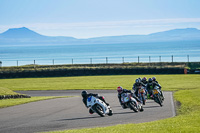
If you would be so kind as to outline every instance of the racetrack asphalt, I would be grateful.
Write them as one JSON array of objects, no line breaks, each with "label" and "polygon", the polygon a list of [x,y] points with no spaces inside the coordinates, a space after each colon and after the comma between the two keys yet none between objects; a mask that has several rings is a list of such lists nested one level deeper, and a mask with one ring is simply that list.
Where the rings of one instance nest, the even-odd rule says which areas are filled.
[{"label": "racetrack asphalt", "polygon": [[33,96],[75,96],[77,97],[63,98],[53,99],[35,102],[4,108],[0,109],[0,133],[26,133],[39,132],[59,130],[65,130],[79,128],[99,127],[108,126],[119,124],[136,123],[148,122],[167,118],[175,116],[175,112],[173,100],[172,92],[164,92],[165,99],[163,108],[152,100],[147,100],[147,102],[144,106],[144,111],[136,113],[129,109],[122,109],[117,98],[117,94],[115,90],[88,90],[88,92],[97,93],[104,96],[106,100],[110,105],[113,111],[113,116],[109,116],[101,117],[96,114],[89,114],[88,109],[84,105],[80,96],[82,90],[65,90],[63,91],[18,91],[19,93],[26,94]]}]

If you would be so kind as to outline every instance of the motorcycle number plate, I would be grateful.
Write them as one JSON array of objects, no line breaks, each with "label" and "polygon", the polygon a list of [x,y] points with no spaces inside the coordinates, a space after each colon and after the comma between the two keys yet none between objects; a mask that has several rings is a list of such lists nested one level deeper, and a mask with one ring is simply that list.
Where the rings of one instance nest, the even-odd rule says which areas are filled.
[{"label": "motorcycle number plate", "polygon": [[127,96],[124,100],[124,102],[127,102],[129,99]]},{"label": "motorcycle number plate", "polygon": [[155,93],[153,94],[158,94],[158,91],[156,90],[152,91]]}]

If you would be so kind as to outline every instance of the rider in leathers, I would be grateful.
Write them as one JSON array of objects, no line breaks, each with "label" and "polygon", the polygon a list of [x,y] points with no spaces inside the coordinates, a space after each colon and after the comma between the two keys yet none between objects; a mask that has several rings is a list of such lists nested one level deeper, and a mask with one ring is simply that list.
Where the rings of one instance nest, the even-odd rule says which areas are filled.
[{"label": "rider in leathers", "polygon": [[131,91],[132,90],[128,90],[124,89],[120,86],[118,87],[117,88],[118,94],[118,98],[121,106],[122,106],[123,109],[127,108],[121,101],[121,94],[126,93],[130,93],[131,94],[133,98],[135,98],[138,103],[139,101],[139,104],[141,104],[139,99],[137,99],[139,98],[135,96]]},{"label": "rider in leathers", "polygon": [[134,84],[133,85],[132,89],[133,89],[135,95],[138,97],[138,90],[142,87],[146,88],[145,84],[142,83],[140,79],[136,79]]},{"label": "rider in leathers", "polygon": [[[82,91],[81,96],[82,94],[83,99],[82,100],[86,107],[88,108],[87,105],[87,99],[89,96],[93,96],[100,99],[101,100],[108,106],[110,105],[105,101],[105,100],[103,96],[99,96],[98,94],[89,93],[86,91]],[[91,114],[95,113],[90,109],[89,112]]]},{"label": "rider in leathers", "polygon": [[158,84],[158,82],[152,80],[152,78],[149,78],[148,80],[147,87],[146,87],[148,92],[151,97],[152,95],[152,91],[155,86],[156,86],[160,87],[158,89],[160,90],[161,94],[161,95],[163,98],[164,101],[164,97],[162,92],[161,89],[162,88],[160,84]]}]

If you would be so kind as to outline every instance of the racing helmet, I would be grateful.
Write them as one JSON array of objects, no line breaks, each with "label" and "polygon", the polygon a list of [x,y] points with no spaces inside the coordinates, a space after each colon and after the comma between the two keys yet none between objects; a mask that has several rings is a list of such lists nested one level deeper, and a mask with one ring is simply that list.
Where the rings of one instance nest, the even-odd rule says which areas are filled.
[{"label": "racing helmet", "polygon": [[136,84],[140,84],[141,82],[141,80],[140,79],[136,79],[135,82]]},{"label": "racing helmet", "polygon": [[87,97],[88,93],[87,91],[82,91],[82,94],[81,92],[82,97]]},{"label": "racing helmet", "polygon": [[148,81],[148,83],[152,83],[153,79],[152,81],[152,78],[149,78]]},{"label": "racing helmet", "polygon": [[152,80],[155,81],[156,81],[156,77],[152,77]]},{"label": "racing helmet", "polygon": [[143,76],[142,81],[146,81],[147,79],[148,78],[144,77]]},{"label": "racing helmet", "polygon": [[118,86],[117,89],[118,93],[122,93],[123,89],[121,86]]}]

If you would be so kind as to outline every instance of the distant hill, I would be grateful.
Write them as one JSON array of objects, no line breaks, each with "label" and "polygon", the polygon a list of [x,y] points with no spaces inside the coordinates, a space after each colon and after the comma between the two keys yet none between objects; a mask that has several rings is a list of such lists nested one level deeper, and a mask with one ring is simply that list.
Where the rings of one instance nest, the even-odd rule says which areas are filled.
[{"label": "distant hill", "polygon": [[21,27],[23,28],[13,28],[6,31],[0,34],[0,45],[3,44],[14,44],[12,45],[21,44],[41,44],[39,45],[46,44],[65,44],[73,42],[78,40],[72,37],[68,37],[56,36],[55,37],[45,36],[37,33],[25,27]]},{"label": "distant hill", "polygon": [[13,28],[6,31],[0,34],[0,45],[5,45],[10,44],[15,45],[19,44],[24,45],[33,44],[37,45],[50,44],[56,44],[60,45],[60,44],[64,45],[75,44],[101,44],[122,43],[137,43],[156,42],[160,42],[181,41],[200,41],[200,30],[199,30],[195,28],[177,29],[161,32],[159,32],[147,35],[132,35],[114,36],[110,36],[100,37],[85,39],[77,39],[73,37],[56,36],[54,37],[47,36],[41,35],[25,27],[21,27],[23,28]]},{"label": "distant hill", "polygon": [[25,27],[21,27],[23,28],[15,28],[9,29],[1,34],[0,33],[0,37],[17,39],[20,38],[37,38],[46,37],[44,36],[39,34]]},{"label": "distant hill", "polygon": [[200,30],[193,28],[188,28],[184,29],[177,29],[161,32],[151,34],[147,35],[132,35],[116,36],[100,37],[88,39],[91,41],[89,42],[98,43],[105,43],[103,42],[112,43],[138,43],[155,42],[161,42],[178,41],[193,41],[200,40]]}]

